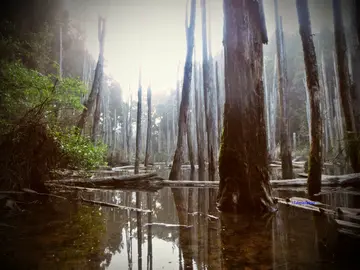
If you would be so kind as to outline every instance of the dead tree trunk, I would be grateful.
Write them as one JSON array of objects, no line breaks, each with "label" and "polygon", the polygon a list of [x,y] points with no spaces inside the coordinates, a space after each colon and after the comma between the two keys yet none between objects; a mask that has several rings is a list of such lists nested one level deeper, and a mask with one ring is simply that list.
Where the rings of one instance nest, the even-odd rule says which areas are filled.
[{"label": "dead tree trunk", "polygon": [[222,127],[221,124],[221,98],[220,91],[219,78],[218,61],[216,61],[215,66],[216,85],[217,103],[217,113],[218,131],[218,146],[220,146],[221,138]]},{"label": "dead tree trunk", "polygon": [[307,0],[296,0],[297,11],[299,24],[299,30],[302,42],[304,57],[307,82],[307,90],[309,94],[310,105],[311,145],[309,157],[308,190],[308,194],[311,196],[321,191],[322,156],[321,158],[322,150],[321,144],[322,126],[322,122],[320,110],[320,92],[318,70],[314,44],[313,42],[310,18]]},{"label": "dead tree trunk", "polygon": [[128,157],[127,155],[128,160],[127,160],[130,164],[131,156],[131,147],[132,129],[132,96],[130,93],[130,98],[128,108],[127,122],[126,124],[127,128],[126,133],[127,131],[127,151]]},{"label": "dead tree trunk", "polygon": [[262,1],[242,0],[224,0],[224,38],[225,64],[225,104],[222,141],[220,151],[219,166],[220,180],[218,198],[218,206],[221,211],[231,211],[253,213],[272,211],[274,205],[271,196],[271,191],[269,180],[264,104],[263,69],[263,44],[268,42],[264,17]]},{"label": "dead tree trunk", "polygon": [[191,128],[192,122],[192,117],[191,113],[188,113],[188,117],[187,130],[186,129],[187,135],[188,155],[190,164],[191,166],[191,170],[194,170],[195,168],[195,160],[194,149],[193,145]]},{"label": "dead tree trunk", "polygon": [[335,43],[337,62],[337,67],[339,79],[339,90],[342,107],[345,119],[345,124],[346,132],[345,137],[347,154],[354,172],[360,172],[360,141],[358,137],[358,133],[356,129],[353,108],[351,100],[351,88],[349,70],[347,54],[346,55],[347,47],[345,37],[342,15],[341,10],[341,4],[339,0],[333,0],[333,14],[335,37]]},{"label": "dead tree trunk", "polygon": [[136,136],[136,141],[135,160],[135,164],[134,173],[137,174],[139,173],[140,155],[141,135],[141,124],[142,104],[142,93],[141,76],[141,72],[140,70],[139,79],[138,97],[137,110],[137,117]]},{"label": "dead tree trunk", "polygon": [[213,127],[214,126],[214,122],[212,110],[214,109],[212,105],[212,101],[213,85],[212,80],[210,63],[208,55],[207,33],[206,20],[206,5],[205,0],[201,0],[202,12],[202,42],[203,46],[202,50],[203,54],[203,80],[204,102],[205,106],[206,128],[208,148],[208,164],[209,173],[214,173],[216,169],[215,152],[216,154],[215,143],[215,137],[214,133],[216,132]]},{"label": "dead tree trunk", "polygon": [[198,74],[199,69],[195,61],[194,77],[194,81],[195,89],[194,87],[195,100],[195,104],[196,126],[196,131],[198,155],[198,162],[199,170],[204,170],[205,168],[204,144],[204,135],[202,111],[201,102],[201,96],[200,94],[201,88],[199,85],[200,80],[198,80],[198,78],[199,72]]},{"label": "dead tree trunk", "polygon": [[151,133],[152,124],[151,115],[151,93],[151,89],[149,85],[147,92],[147,96],[148,114],[147,130],[146,145],[146,150],[144,166],[148,166],[150,155],[150,151]]},{"label": "dead tree trunk", "polygon": [[183,153],[184,136],[186,131],[189,102],[189,96],[191,87],[192,71],[193,67],[192,62],[194,43],[195,17],[196,11],[196,0],[191,0],[191,5],[190,24],[188,24],[188,18],[186,18],[186,24],[187,52],[185,64],[184,69],[184,75],[182,91],[182,95],[179,115],[178,126],[177,147],[175,151],[173,162],[171,170],[169,177],[170,180],[177,180],[180,178],[181,164]]},{"label": "dead tree trunk", "polygon": [[81,131],[84,129],[85,123],[89,115],[93,110],[97,93],[101,84],[101,81],[103,73],[104,51],[105,26],[105,19],[104,19],[100,17],[98,19],[98,37],[100,50],[99,51],[99,56],[95,71],[94,79],[91,90],[90,94],[87,100],[82,113],[80,119],[77,124],[77,128]]},{"label": "dead tree trunk", "polygon": [[275,6],[276,35],[277,49],[278,72],[279,84],[278,91],[279,89],[280,121],[280,147],[282,166],[282,179],[291,179],[293,176],[292,164],[290,144],[289,142],[290,138],[289,135],[287,107],[287,95],[285,71],[285,63],[284,46],[282,28],[278,11],[278,1],[274,0]]}]

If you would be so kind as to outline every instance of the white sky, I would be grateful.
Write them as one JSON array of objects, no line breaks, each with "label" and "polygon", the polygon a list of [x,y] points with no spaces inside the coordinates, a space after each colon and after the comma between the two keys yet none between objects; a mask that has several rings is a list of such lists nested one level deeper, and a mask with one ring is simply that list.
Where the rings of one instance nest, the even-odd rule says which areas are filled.
[{"label": "white sky", "polygon": [[[185,22],[186,0],[88,0],[81,9],[71,8],[69,12],[76,13],[75,18],[84,21],[87,36],[86,47],[97,60],[98,52],[97,27],[97,15],[100,14],[107,18],[107,30],[105,40],[105,72],[113,76],[121,85],[126,99],[129,86],[134,95],[138,87],[139,69],[141,65],[143,89],[146,89],[150,81],[154,95],[164,95],[175,88],[178,74],[177,70],[180,61],[180,67],[179,78],[183,77],[183,67],[186,51]],[[222,50],[222,37],[223,19],[222,0],[207,0],[208,9],[211,19],[211,43],[213,55]],[[331,0],[310,0],[309,2],[312,19],[313,31],[325,24],[332,25]],[[279,11],[283,19],[285,31],[298,32],[297,18],[295,0],[279,0]],[[200,0],[197,0],[195,43],[197,59],[201,59],[201,15]],[[266,22],[269,38],[274,30],[274,17],[273,0],[264,0]]]}]

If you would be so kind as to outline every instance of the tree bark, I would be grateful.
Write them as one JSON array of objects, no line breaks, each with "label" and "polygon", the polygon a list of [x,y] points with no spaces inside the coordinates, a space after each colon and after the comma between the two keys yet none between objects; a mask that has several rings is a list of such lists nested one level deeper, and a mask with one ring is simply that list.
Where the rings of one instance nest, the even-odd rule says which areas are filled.
[{"label": "tree bark", "polygon": [[195,63],[194,78],[194,82],[195,88],[194,87],[195,96],[195,104],[196,126],[196,131],[198,155],[198,162],[199,170],[204,170],[205,168],[204,144],[204,135],[203,122],[202,111],[201,102],[201,98],[200,94],[201,88],[198,83],[198,78],[199,72],[198,74],[199,69]]},{"label": "tree bark", "polygon": [[357,133],[351,99],[351,87],[349,71],[348,59],[346,54],[347,48],[345,37],[342,15],[341,10],[341,5],[339,0],[333,0],[333,14],[335,37],[335,45],[337,61],[337,67],[339,79],[339,90],[342,107],[345,119],[345,124],[346,132],[345,137],[347,154],[354,172],[360,172],[360,141],[357,137]]},{"label": "tree bark", "polygon": [[149,85],[147,92],[147,97],[148,113],[147,132],[146,143],[146,147],[145,162],[145,166],[148,166],[150,155],[150,151],[151,133],[152,123],[151,116],[152,118],[151,114],[152,110],[151,109],[152,104],[151,103],[151,89]]},{"label": "tree bark", "polygon": [[84,128],[87,119],[89,115],[93,110],[98,90],[101,84],[101,80],[103,75],[104,50],[105,27],[105,19],[104,19],[100,17],[98,19],[98,34],[99,46],[100,48],[98,61],[96,66],[94,78],[90,94],[87,100],[80,118],[77,124],[77,128],[82,132]]},{"label": "tree bark", "polygon": [[186,59],[184,69],[184,75],[182,91],[182,95],[179,115],[178,126],[177,147],[175,151],[173,162],[171,170],[169,177],[170,180],[178,180],[180,177],[181,165],[181,161],[183,154],[184,135],[186,131],[189,102],[189,96],[191,87],[192,71],[193,67],[192,60],[194,45],[195,16],[196,12],[196,0],[191,0],[191,7],[190,22],[189,27],[186,23],[187,52]]},{"label": "tree bark", "polygon": [[280,118],[280,148],[282,164],[282,179],[289,179],[293,177],[293,172],[292,167],[291,156],[290,141],[288,123],[287,104],[287,91],[285,61],[286,61],[285,56],[284,44],[281,20],[278,13],[278,0],[274,0],[275,11],[276,33],[277,56],[278,68],[278,75],[279,83],[278,88],[279,92]]},{"label": "tree bark", "polygon": [[141,134],[141,124],[142,104],[142,94],[141,77],[141,73],[140,71],[139,80],[138,96],[137,111],[137,117],[136,136],[136,141],[135,160],[135,164],[134,173],[137,174],[139,173],[140,155]]},{"label": "tree bark", "polygon": [[264,111],[264,90],[262,78],[263,68],[263,44],[268,42],[263,11],[262,1],[242,0],[224,0],[224,39],[225,62],[225,103],[224,118],[219,163],[220,183],[218,197],[218,208],[222,211],[230,212],[257,213],[272,211],[274,204],[271,197],[271,191],[269,180],[266,134]]},{"label": "tree bark", "polygon": [[127,155],[128,161],[130,164],[131,154],[131,147],[132,129],[132,95],[130,95],[130,98],[128,108],[127,123],[126,121],[127,131],[126,129],[127,135]]},{"label": "tree bark", "polygon": [[202,42],[203,46],[202,50],[203,54],[203,80],[204,102],[205,106],[206,128],[208,148],[208,164],[209,173],[214,173],[216,169],[216,163],[215,135],[214,133],[216,132],[213,127],[214,125],[213,112],[213,101],[212,97],[214,89],[212,80],[210,63],[208,55],[207,33],[206,22],[206,0],[201,0],[202,14]]},{"label": "tree bark", "polygon": [[191,126],[192,122],[191,115],[192,114],[188,113],[188,117],[187,132],[187,137],[188,153],[189,161],[191,166],[191,170],[194,170],[195,168],[195,158],[193,145],[192,138]]},{"label": "tree bark", "polygon": [[311,196],[321,191],[322,156],[321,158],[322,150],[321,144],[322,128],[322,122],[320,110],[320,92],[318,71],[316,55],[312,35],[310,16],[308,6],[308,0],[296,0],[299,28],[299,32],[301,37],[303,49],[307,83],[307,90],[309,94],[310,108],[311,142],[309,155],[308,193]]},{"label": "tree bark", "polygon": [[220,147],[222,129],[221,116],[221,98],[220,91],[219,78],[218,61],[216,61],[215,67],[216,85],[217,103],[217,113],[218,131],[218,144]]}]

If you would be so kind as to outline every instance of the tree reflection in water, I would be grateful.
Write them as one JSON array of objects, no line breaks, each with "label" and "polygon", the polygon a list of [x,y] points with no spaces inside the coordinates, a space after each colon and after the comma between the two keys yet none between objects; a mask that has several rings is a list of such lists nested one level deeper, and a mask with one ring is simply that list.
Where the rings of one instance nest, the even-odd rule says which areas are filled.
[{"label": "tree reflection in water", "polygon": [[[5,259],[9,266],[4,269],[16,269],[20,261],[32,268],[41,269],[52,269],[55,260],[60,260],[56,265],[65,269],[117,269],[171,269],[175,268],[184,269],[306,269],[338,269],[342,265],[346,269],[352,269],[350,264],[345,264],[353,244],[337,233],[338,226],[321,215],[316,216],[304,210],[282,205],[279,206],[279,210],[270,220],[223,214],[218,212],[215,206],[217,190],[213,188],[165,188],[155,193],[123,191],[108,191],[102,190],[82,195],[89,199],[117,203],[121,205],[153,210],[152,214],[112,208],[77,204],[72,207],[70,202],[56,203],[56,216],[44,209],[43,212],[35,211],[24,224],[15,224],[17,234],[11,233],[11,229],[1,228],[0,233],[3,252],[0,259]],[[189,179],[207,180],[209,174],[202,172],[192,172]],[[145,223],[180,224],[188,227],[176,227],[157,225],[144,227]],[[138,242],[133,250],[133,240]],[[348,207],[354,207],[347,199]],[[285,196],[282,192],[274,196]],[[335,257],[335,252],[343,257]],[[360,249],[353,248],[352,253]],[[146,260],[141,259],[146,255]]]}]

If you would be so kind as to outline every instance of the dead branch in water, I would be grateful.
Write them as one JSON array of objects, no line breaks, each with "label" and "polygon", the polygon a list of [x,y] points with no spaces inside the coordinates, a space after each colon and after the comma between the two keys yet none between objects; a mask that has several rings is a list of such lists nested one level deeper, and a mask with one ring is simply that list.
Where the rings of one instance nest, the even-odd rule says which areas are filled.
[{"label": "dead branch in water", "polygon": [[27,193],[36,195],[41,196],[45,196],[57,198],[61,199],[66,200],[67,198],[60,196],[52,194],[46,193],[40,193],[30,189],[25,188],[21,190],[23,191],[0,191],[0,194],[4,194],[15,195],[25,194]]},{"label": "dead branch in water", "polygon": [[85,199],[82,197],[81,196],[81,201],[92,204],[104,206],[109,207],[113,207],[125,210],[138,211],[136,212],[150,213],[154,211],[130,207],[118,205],[116,204],[109,203],[98,201]]}]

